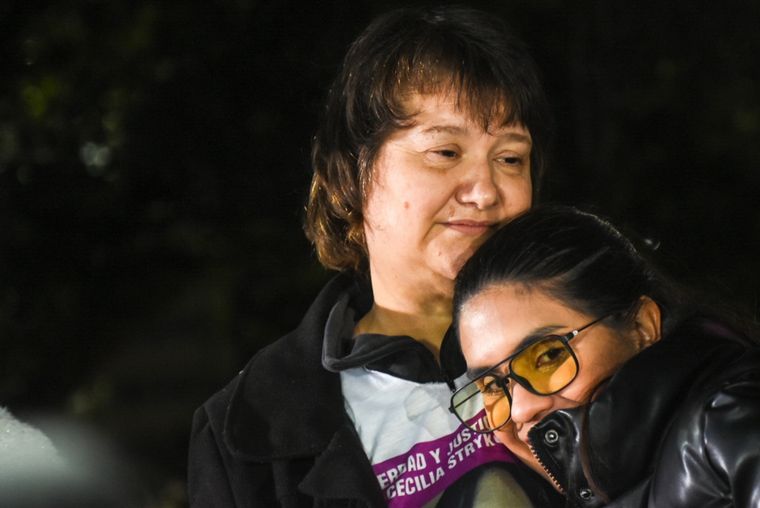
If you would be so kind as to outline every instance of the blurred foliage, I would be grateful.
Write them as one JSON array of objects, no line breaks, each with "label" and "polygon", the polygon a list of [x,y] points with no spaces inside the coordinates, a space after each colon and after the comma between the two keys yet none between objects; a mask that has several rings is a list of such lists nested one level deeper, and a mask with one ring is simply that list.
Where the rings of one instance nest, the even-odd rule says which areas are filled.
[{"label": "blurred foliage", "polygon": [[[231,0],[173,2],[69,0],[56,2],[6,2],[0,5],[0,273],[0,336],[2,340],[0,401],[17,411],[54,411],[93,422],[116,441],[143,474],[155,506],[181,506],[186,442],[193,409],[238,371],[254,351],[296,324],[328,274],[318,267],[299,227],[309,176],[309,143],[326,89],[349,42],[374,15],[403,1],[312,2]],[[760,4],[756,2],[661,2],[516,0],[473,3],[504,17],[530,45],[543,71],[558,121],[554,169],[547,182],[547,198],[590,206],[654,241],[672,271],[693,283],[716,290],[756,312],[760,274],[755,261],[759,243],[760,147]]]}]

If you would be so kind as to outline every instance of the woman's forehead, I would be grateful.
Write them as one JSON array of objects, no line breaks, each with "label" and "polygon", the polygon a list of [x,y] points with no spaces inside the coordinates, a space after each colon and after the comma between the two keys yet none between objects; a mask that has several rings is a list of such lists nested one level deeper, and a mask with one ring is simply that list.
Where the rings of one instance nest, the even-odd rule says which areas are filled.
[{"label": "woman's forehead", "polygon": [[553,333],[572,326],[584,317],[569,306],[565,305],[541,289],[520,284],[501,285],[489,286],[471,298],[462,306],[459,316],[459,332],[463,350],[480,351],[495,349],[501,354],[517,347],[529,336],[549,330]]},{"label": "woman's forehead", "polygon": [[505,106],[500,107],[493,111],[473,109],[478,105],[462,101],[455,94],[447,93],[423,94],[415,92],[405,95],[402,102],[404,113],[407,117],[406,127],[412,128],[422,125],[425,129],[435,130],[474,129],[496,135],[504,129],[523,132],[527,142],[531,141],[530,134],[526,126],[509,115]]},{"label": "woman's forehead", "polygon": [[504,90],[500,90],[490,87],[469,86],[464,83],[458,83],[450,78],[432,82],[412,83],[402,88],[397,95],[406,114],[410,116],[416,114],[415,106],[421,99],[426,98],[431,102],[437,102],[446,104],[473,123],[478,124],[485,130],[496,128],[509,124],[522,123],[509,94]]}]

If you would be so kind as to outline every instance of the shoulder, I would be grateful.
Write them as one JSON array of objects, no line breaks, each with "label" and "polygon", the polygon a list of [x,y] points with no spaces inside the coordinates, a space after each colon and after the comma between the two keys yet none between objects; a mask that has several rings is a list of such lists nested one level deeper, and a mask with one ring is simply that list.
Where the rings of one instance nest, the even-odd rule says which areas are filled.
[{"label": "shoulder", "polygon": [[[732,432],[730,436],[716,430],[730,426],[737,430],[757,417],[760,406],[760,347],[745,341],[717,322],[704,321],[699,328],[699,332],[686,335],[687,341],[681,342],[681,348],[691,347],[691,351],[684,350],[683,355],[694,355],[696,349],[706,349],[702,354],[704,360],[695,364],[688,378],[687,389],[682,393],[681,406],[676,416],[678,426],[689,427],[692,434],[697,431],[707,449],[717,446],[729,438],[742,439],[746,436]],[[760,425],[756,425],[749,433],[760,435]],[[678,357],[671,360],[678,361]]]},{"label": "shoulder", "polygon": [[[303,472],[273,467],[275,463],[306,467],[326,448],[346,420],[339,376],[322,368],[322,350],[325,322],[337,299],[355,283],[351,278],[338,275],[323,288],[297,328],[257,352],[240,372],[224,387],[208,399],[195,413],[190,445],[188,480],[191,506],[273,505],[274,485],[279,482],[283,485],[301,477]],[[289,493],[293,488],[279,487]]]},{"label": "shoulder", "polygon": [[343,408],[339,376],[325,370],[322,365],[322,356],[324,329],[327,317],[340,296],[356,286],[356,279],[342,273],[330,280],[315,299],[297,328],[258,351],[241,371],[223,388],[207,400],[196,412],[193,427],[192,441],[198,440],[202,433],[212,438],[215,445],[229,450],[235,456],[259,460],[267,460],[302,452],[303,448],[318,449],[325,446],[323,432],[317,440],[313,430],[301,428],[302,420],[292,418],[297,413],[321,428],[333,430],[339,423],[342,413],[334,408]]},{"label": "shoulder", "polygon": [[277,405],[289,400],[283,395],[281,387],[289,384],[288,378],[299,373],[299,367],[319,365],[321,347],[318,330],[320,317],[329,305],[332,291],[329,283],[312,305],[297,328],[259,350],[229,382],[205,401],[194,413],[188,453],[188,486],[190,506],[273,505],[274,488],[270,461],[272,457],[271,442],[275,427],[270,420],[278,412]]},{"label": "shoulder", "polygon": [[[734,360],[714,372],[714,381],[704,388],[700,402],[699,398],[691,404],[692,414],[699,417],[700,427],[705,454],[712,464],[733,478],[737,468],[750,456],[756,461],[756,467],[760,467],[760,426],[760,347],[745,351]],[[760,475],[755,479],[760,480]]]},{"label": "shoulder", "polygon": [[656,466],[657,473],[652,484],[653,496],[665,505],[707,505],[718,499],[732,499],[734,506],[760,506],[760,348],[731,348],[731,354],[708,362],[686,397],[672,424],[665,434]]},{"label": "shoulder", "polygon": [[297,375],[305,370],[310,371],[321,368],[322,338],[327,317],[338,297],[357,282],[347,274],[339,274],[332,278],[320,291],[297,327],[263,347],[252,356],[244,367],[222,388],[208,399],[195,414],[204,413],[212,420],[223,418],[229,405],[236,397],[246,384],[265,383],[269,385],[276,385],[273,376],[282,376]]},{"label": "shoulder", "polygon": [[215,394],[196,410],[193,420],[188,453],[188,501],[190,507],[220,507],[246,505],[252,505],[256,499],[260,505],[275,505],[270,470],[264,465],[239,460],[226,443],[224,430],[230,399],[240,379],[239,374],[230,383]]}]

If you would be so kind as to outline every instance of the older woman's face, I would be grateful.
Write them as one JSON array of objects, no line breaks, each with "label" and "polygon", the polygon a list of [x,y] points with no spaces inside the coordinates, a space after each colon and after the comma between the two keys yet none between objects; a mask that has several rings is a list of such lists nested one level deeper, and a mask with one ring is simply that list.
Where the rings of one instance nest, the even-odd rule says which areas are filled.
[{"label": "older woman's face", "polygon": [[381,148],[373,168],[372,180],[364,210],[366,237],[373,283],[392,286],[399,280],[423,291],[452,290],[454,278],[463,264],[496,228],[530,207],[532,190],[530,165],[531,135],[521,124],[496,127],[487,132],[456,106],[454,96],[415,94],[406,102],[409,110],[416,113],[413,127],[394,132]]},{"label": "older woman's face", "polygon": [[[554,334],[563,335],[592,321],[597,317],[577,312],[539,289],[527,289],[521,285],[505,284],[488,289],[470,299],[461,309],[459,331],[462,349],[470,372],[498,364],[525,344],[527,338]],[[577,376],[567,387],[552,395],[536,395],[515,382],[511,383],[512,402],[510,423],[495,432],[498,439],[537,470],[543,472],[530,451],[528,444],[528,431],[544,417],[558,409],[575,407],[589,401],[596,387],[620,368],[622,364],[636,354],[644,345],[634,329],[625,335],[601,322],[582,331],[570,343],[578,360],[579,368]],[[502,365],[502,375],[507,374],[508,366]]]}]

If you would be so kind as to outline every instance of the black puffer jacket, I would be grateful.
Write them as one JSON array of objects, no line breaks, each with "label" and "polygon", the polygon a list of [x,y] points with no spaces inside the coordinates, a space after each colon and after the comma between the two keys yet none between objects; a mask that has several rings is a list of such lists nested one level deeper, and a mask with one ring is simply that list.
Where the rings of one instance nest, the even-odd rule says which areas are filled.
[{"label": "black puffer jacket", "polygon": [[692,318],[671,334],[633,358],[612,378],[599,396],[588,406],[554,412],[537,424],[529,434],[535,454],[566,493],[569,506],[594,507],[598,506],[633,507],[760,507],[760,348],[749,345],[717,322]]}]

